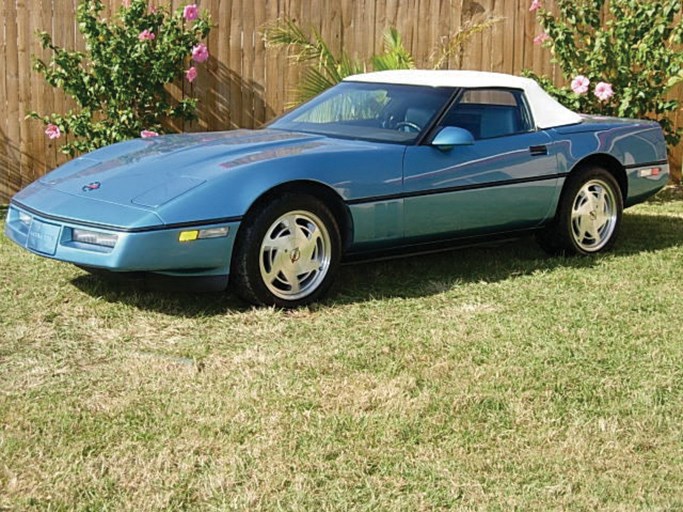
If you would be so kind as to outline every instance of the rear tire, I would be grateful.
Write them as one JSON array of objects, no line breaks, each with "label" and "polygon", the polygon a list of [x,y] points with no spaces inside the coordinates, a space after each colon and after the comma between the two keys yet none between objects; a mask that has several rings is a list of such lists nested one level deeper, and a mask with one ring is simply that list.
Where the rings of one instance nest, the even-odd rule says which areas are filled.
[{"label": "rear tire", "polygon": [[620,187],[612,174],[601,167],[587,167],[570,175],[563,189],[555,218],[537,237],[540,246],[551,254],[588,255],[606,251],[612,248],[617,238],[623,211],[623,200]]},{"label": "rear tire", "polygon": [[248,302],[257,305],[272,305],[284,308],[294,308],[311,303],[327,292],[335,277],[341,257],[341,240],[337,223],[329,208],[316,198],[300,193],[285,193],[248,216],[240,228],[233,255],[230,276],[235,292]]}]

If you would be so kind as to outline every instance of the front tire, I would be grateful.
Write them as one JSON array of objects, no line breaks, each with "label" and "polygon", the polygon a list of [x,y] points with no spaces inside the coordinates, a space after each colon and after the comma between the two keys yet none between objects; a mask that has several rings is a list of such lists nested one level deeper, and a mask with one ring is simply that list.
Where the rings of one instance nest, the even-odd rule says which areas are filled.
[{"label": "front tire", "polygon": [[620,187],[612,174],[601,167],[589,167],[570,175],[563,190],[555,218],[537,237],[539,245],[551,254],[588,255],[610,250],[616,241],[621,222],[623,210],[623,200]]},{"label": "front tire", "polygon": [[285,308],[295,308],[315,301],[329,289],[336,274],[341,257],[341,242],[338,225],[333,215],[324,203],[308,195],[299,193],[285,193],[247,217],[240,229],[232,260],[231,278],[235,292],[248,302],[258,305],[272,305]]}]

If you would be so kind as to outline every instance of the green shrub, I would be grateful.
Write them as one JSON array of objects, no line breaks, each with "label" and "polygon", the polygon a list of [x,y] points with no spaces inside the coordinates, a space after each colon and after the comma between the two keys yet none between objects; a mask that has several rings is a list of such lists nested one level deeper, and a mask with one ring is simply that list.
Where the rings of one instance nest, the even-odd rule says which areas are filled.
[{"label": "green shrub", "polygon": [[553,95],[569,108],[586,113],[613,116],[656,119],[662,125],[669,143],[673,146],[680,141],[682,130],[675,128],[669,116],[679,108],[679,100],[666,98],[668,89],[674,82],[670,80],[683,71],[683,52],[679,51],[683,40],[683,26],[680,22],[681,0],[561,0],[557,0],[556,14],[545,8],[543,0],[532,0],[531,10],[535,11],[543,31],[535,38],[535,42],[549,48],[568,85],[557,88],[548,77],[539,77],[527,71],[527,75],[535,78]]},{"label": "green shrub", "polygon": [[124,3],[112,21],[100,17],[103,5],[101,0],[82,0],[77,9],[78,28],[85,41],[85,52],[71,51],[55,46],[50,35],[40,31],[39,36],[42,47],[53,51],[50,63],[34,58],[34,69],[43,75],[50,85],[61,89],[76,102],[77,108],[64,113],[39,114],[31,111],[29,117],[41,120],[46,126],[46,135],[52,139],[59,139],[64,133],[73,135],[60,148],[65,153],[71,155],[92,150],[119,141],[140,136],[153,136],[162,131],[165,120],[172,119],[190,120],[196,117],[196,99],[189,97],[175,102],[164,86],[177,80],[193,81],[199,72],[193,63],[205,61],[208,57],[207,47],[199,42],[209,34],[210,22],[207,14],[199,14],[196,5],[192,4],[171,12],[165,8],[150,8],[145,0],[134,0]]}]

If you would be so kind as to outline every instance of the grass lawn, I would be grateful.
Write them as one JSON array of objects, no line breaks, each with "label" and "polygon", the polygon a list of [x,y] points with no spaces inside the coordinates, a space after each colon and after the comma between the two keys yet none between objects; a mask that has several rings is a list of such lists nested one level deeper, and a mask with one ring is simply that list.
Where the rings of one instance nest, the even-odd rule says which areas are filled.
[{"label": "grass lawn", "polygon": [[331,299],[317,306],[292,312],[247,308],[230,295],[187,295],[142,291],[138,286],[95,278],[71,266],[32,256],[0,236],[0,510],[390,510],[679,510],[683,509],[683,332],[679,314],[683,296],[683,200],[647,203],[627,211],[620,239],[614,252],[597,258],[547,258],[530,239],[505,245],[344,267]]}]

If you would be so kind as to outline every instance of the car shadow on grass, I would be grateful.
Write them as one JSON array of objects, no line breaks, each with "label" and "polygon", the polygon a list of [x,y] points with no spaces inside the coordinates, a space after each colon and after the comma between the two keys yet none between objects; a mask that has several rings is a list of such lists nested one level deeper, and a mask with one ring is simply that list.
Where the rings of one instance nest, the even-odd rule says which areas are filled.
[{"label": "car shadow on grass", "polygon": [[[625,257],[644,252],[656,252],[683,244],[683,219],[675,216],[626,213],[618,241],[612,252],[592,257],[550,257],[540,249],[531,237],[489,246],[474,247],[380,261],[356,263],[342,266],[336,283],[328,297],[312,308],[363,302],[383,298],[416,298],[440,293],[460,284],[479,282],[491,283],[561,268],[593,268],[606,258]],[[157,311],[176,316],[194,317],[220,315],[229,312],[242,312],[252,309],[229,290],[223,293],[187,293],[180,291],[147,290],[144,283],[85,274],[72,279],[74,285],[87,294],[142,309]]]},{"label": "car shadow on grass", "polygon": [[615,247],[607,253],[588,257],[550,257],[535,242],[533,236],[495,246],[486,246],[456,250],[435,254],[409,257],[401,260],[391,260],[343,267],[333,298],[336,302],[358,302],[369,298],[388,297],[413,298],[442,292],[460,284],[483,282],[492,283],[561,268],[588,269],[600,265],[603,259],[625,257],[645,252],[654,252],[683,245],[683,219],[674,216],[633,214],[627,213],[624,217],[619,238]]}]

